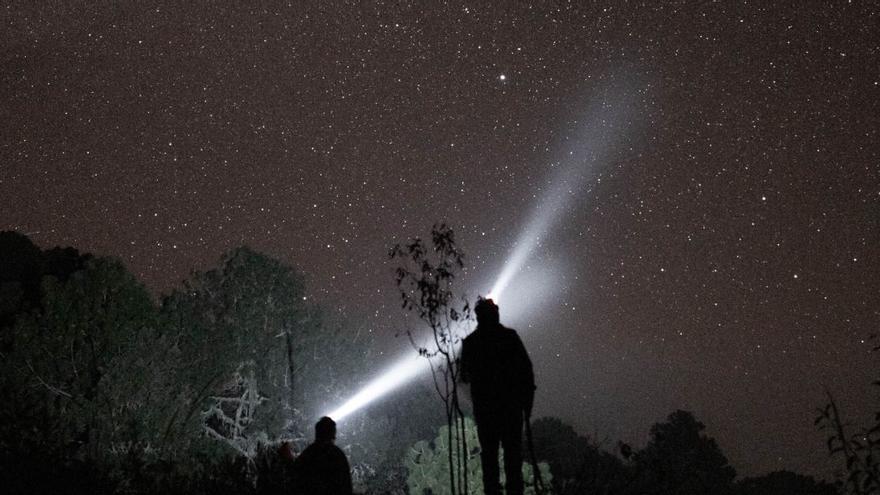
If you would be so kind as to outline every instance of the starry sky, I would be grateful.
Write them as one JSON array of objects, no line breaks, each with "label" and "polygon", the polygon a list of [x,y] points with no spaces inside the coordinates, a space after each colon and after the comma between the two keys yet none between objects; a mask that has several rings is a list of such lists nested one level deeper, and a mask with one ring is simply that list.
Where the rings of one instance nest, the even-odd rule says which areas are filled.
[{"label": "starry sky", "polygon": [[[120,258],[158,295],[178,285],[191,270],[209,268],[228,249],[245,244],[289,262],[305,273],[311,298],[370,331],[390,350],[406,347],[394,336],[404,322],[386,253],[391,245],[447,221],[469,258],[462,289],[477,293],[494,277],[544,197],[560,186],[571,196],[524,268],[550,274],[511,282],[541,302],[504,320],[520,331],[535,363],[539,388],[535,414],[559,416],[586,434],[642,445],[652,424],[678,408],[693,410],[742,475],[785,468],[826,477],[833,469],[812,420],[828,386],[853,422],[867,422],[876,403],[869,386],[878,365],[867,337],[880,327],[880,17],[873,2],[679,2],[609,3],[431,2],[156,3],[144,0],[99,7],[93,2],[9,2],[0,9],[0,227],[28,233],[42,247],[61,245]],[[608,148],[573,180],[558,172],[598,146]]]}]

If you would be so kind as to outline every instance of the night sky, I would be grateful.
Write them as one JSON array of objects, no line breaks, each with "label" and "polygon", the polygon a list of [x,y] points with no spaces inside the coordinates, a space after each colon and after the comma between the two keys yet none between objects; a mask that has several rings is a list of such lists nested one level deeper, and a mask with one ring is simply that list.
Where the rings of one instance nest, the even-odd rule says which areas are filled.
[{"label": "night sky", "polygon": [[405,325],[386,252],[393,243],[427,232],[439,220],[452,225],[469,262],[461,290],[485,293],[528,222],[559,187],[568,197],[519,278],[509,289],[538,302],[520,311],[501,305],[502,319],[520,331],[537,367],[537,415],[556,415],[586,434],[643,445],[650,426],[677,408],[693,410],[742,475],[785,468],[825,476],[832,466],[813,421],[828,386],[852,421],[866,423],[876,403],[870,385],[878,365],[867,337],[880,329],[880,10],[872,2],[706,2],[591,5],[409,2],[366,5],[350,2],[175,5],[142,1],[101,8],[90,2],[24,2],[0,8],[0,230],[20,230],[44,247],[60,245],[120,258],[158,295],[178,285],[191,270],[209,268],[226,250],[245,244],[290,263],[306,274],[310,297],[352,323],[375,333],[390,360],[365,373],[379,373],[407,344],[393,337]]}]

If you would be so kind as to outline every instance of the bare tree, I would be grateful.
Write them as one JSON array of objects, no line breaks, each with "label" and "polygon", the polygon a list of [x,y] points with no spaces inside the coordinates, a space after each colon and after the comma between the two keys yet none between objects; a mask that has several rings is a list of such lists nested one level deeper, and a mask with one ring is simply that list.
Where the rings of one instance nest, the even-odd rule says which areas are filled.
[{"label": "bare tree", "polygon": [[435,388],[444,405],[447,423],[448,457],[451,494],[467,493],[467,447],[465,431],[465,417],[460,406],[458,390],[460,345],[466,331],[466,322],[471,319],[471,308],[465,297],[455,297],[453,285],[456,276],[464,267],[464,256],[455,243],[453,231],[445,223],[432,227],[430,245],[415,237],[405,244],[395,244],[390,253],[390,258],[401,262],[396,271],[396,279],[404,309],[417,315],[431,330],[430,344],[426,347],[418,343],[411,330],[406,333],[421,356],[425,357],[430,364]]}]

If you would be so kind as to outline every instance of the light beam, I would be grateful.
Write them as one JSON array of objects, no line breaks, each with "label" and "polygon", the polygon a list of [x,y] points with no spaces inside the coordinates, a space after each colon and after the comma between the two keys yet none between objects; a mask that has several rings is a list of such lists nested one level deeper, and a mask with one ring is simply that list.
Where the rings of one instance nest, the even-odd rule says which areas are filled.
[{"label": "light beam", "polygon": [[[568,154],[554,167],[556,171],[549,181],[550,187],[545,191],[531,217],[515,243],[511,253],[487,296],[498,302],[513,280],[521,274],[526,263],[540,247],[580,193],[588,179],[592,177],[596,165],[605,161],[617,142],[623,137],[622,125],[629,122],[627,106],[623,104],[623,91],[607,91],[590,105],[587,114],[592,118],[586,121]],[[327,415],[338,422],[373,401],[430,369],[429,360],[419,355],[411,355],[404,358],[366,386],[341,406]],[[540,291],[525,297],[520,293],[517,298],[523,303],[515,305],[521,311],[525,304],[532,304],[542,296],[546,297],[551,288],[527,284],[527,292]]]},{"label": "light beam", "polygon": [[429,369],[429,364],[426,358],[413,354],[405,357],[377,378],[372,381],[337,409],[326,415],[338,422],[375,399],[384,395],[392,390],[409,381],[416,376]]},{"label": "light beam", "polygon": [[523,268],[525,264],[548,237],[553,228],[557,225],[565,212],[571,210],[571,205],[582,191],[586,183],[594,174],[596,165],[605,162],[617,143],[623,136],[623,131],[617,126],[628,121],[629,108],[625,105],[621,93],[609,92],[604,97],[593,102],[586,114],[592,116],[583,125],[574,144],[565,157],[553,166],[556,172],[549,182],[550,186],[545,192],[525,227],[515,243],[513,249],[489,293],[499,298],[507,288],[511,281]]}]

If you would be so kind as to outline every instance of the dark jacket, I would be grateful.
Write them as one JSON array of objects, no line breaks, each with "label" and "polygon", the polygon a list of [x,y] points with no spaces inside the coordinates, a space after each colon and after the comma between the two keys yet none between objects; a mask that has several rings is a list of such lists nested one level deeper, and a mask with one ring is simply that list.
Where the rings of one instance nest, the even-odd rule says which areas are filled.
[{"label": "dark jacket", "polygon": [[315,442],[308,446],[295,460],[293,464],[293,493],[305,495],[352,495],[352,486],[350,468],[346,457],[343,451],[331,442]]},{"label": "dark jacket", "polygon": [[461,380],[470,384],[475,416],[479,422],[480,417],[519,411],[523,411],[530,416],[534,395],[535,385],[532,364],[525,348],[516,331],[499,324],[490,326],[480,325],[463,342],[461,361]]}]

